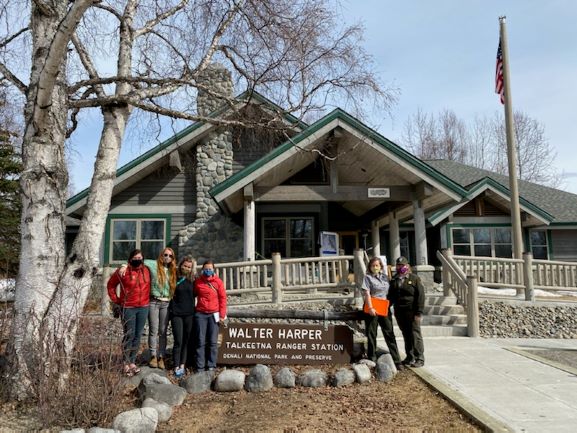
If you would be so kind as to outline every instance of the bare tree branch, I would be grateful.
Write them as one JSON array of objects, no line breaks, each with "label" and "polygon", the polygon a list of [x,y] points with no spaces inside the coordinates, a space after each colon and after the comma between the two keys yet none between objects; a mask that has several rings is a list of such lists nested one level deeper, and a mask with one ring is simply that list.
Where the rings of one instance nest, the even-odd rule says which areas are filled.
[{"label": "bare tree branch", "polygon": [[12,35],[6,38],[2,41],[0,43],[0,48],[2,48],[6,46],[12,41],[22,34],[30,30],[30,28],[29,27],[25,27],[20,30]]},{"label": "bare tree branch", "polygon": [[[55,81],[62,64],[62,59],[68,43],[79,21],[86,10],[94,3],[101,0],[77,0],[72,5],[68,11],[64,19],[60,24],[52,42],[43,68],[38,81],[41,85],[38,89],[36,97],[36,105],[39,109],[50,105],[50,100]],[[44,110],[35,110],[35,117],[43,114]],[[37,123],[40,120],[36,119]]]},{"label": "bare tree branch", "polygon": [[139,29],[134,31],[134,37],[136,38],[149,32],[157,25],[168,18],[172,16],[185,7],[189,2],[189,0],[182,0],[179,4],[158,15],[154,18],[145,23],[143,27]]},{"label": "bare tree branch", "polygon": [[95,84],[93,86],[95,91],[97,95],[101,97],[105,96],[105,92],[103,87],[101,83],[97,83],[100,79],[97,71],[87,51],[79,39],[75,32],[72,36],[72,42],[79,56],[79,57],[91,80],[95,81]]},{"label": "bare tree branch", "polygon": [[23,94],[27,93],[28,88],[25,84],[16,77],[4,64],[0,62],[0,73],[11,83]]}]

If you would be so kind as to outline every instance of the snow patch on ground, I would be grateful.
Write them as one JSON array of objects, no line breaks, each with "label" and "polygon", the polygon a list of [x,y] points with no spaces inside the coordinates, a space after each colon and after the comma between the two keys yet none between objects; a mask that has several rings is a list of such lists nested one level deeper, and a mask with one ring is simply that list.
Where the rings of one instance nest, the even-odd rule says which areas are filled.
[{"label": "snow patch on ground", "polygon": [[14,301],[15,290],[15,286],[16,282],[14,279],[0,279],[0,302]]},{"label": "snow patch on ground", "polygon": [[[489,288],[482,286],[478,286],[478,294],[484,294],[494,296],[505,296],[516,297],[516,290],[513,288]],[[533,291],[535,292],[535,296],[540,297],[552,297],[573,296],[577,296],[577,292],[568,292],[570,291],[557,292],[545,291],[537,289]]]}]

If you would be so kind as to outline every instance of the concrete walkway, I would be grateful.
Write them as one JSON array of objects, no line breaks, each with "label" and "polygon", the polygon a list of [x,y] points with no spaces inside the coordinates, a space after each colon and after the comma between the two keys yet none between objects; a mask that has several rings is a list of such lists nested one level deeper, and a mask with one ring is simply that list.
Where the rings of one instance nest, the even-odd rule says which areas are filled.
[{"label": "concrete walkway", "polygon": [[[486,428],[495,431],[538,432],[577,432],[577,369],[550,362],[541,362],[538,356],[528,357],[522,355],[523,348],[532,350],[541,348],[577,350],[577,340],[509,339],[477,339],[462,337],[425,338],[425,367],[413,370],[465,411],[483,423]],[[401,340],[398,348],[403,348]]]}]

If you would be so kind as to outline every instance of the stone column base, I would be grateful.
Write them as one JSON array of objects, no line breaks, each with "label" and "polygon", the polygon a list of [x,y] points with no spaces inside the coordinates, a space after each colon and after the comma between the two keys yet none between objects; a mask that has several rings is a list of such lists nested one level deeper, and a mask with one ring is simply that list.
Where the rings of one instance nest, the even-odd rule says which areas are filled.
[{"label": "stone column base", "polygon": [[432,292],[434,288],[435,283],[434,282],[434,277],[435,267],[428,265],[419,265],[412,267],[412,271],[420,277],[426,292]]}]

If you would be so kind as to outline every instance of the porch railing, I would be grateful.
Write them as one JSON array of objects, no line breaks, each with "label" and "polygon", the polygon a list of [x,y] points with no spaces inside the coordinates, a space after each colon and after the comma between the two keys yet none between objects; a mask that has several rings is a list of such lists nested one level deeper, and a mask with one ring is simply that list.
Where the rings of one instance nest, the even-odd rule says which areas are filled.
[{"label": "porch railing", "polygon": [[[534,300],[534,289],[559,292],[566,291],[577,291],[577,262],[569,262],[542,260],[534,260],[531,253],[523,253],[523,259],[511,259],[486,257],[452,256],[452,259],[465,275],[475,276],[483,286],[491,288],[517,288],[518,294],[525,293],[525,300]],[[449,250],[445,250],[443,256],[451,255]]]},{"label": "porch railing", "polygon": [[[349,290],[353,296],[358,296],[355,279],[350,279],[349,273],[350,265],[353,264],[354,275],[364,274],[365,267],[361,255],[299,258],[281,258],[280,254],[274,253],[271,260],[248,261],[216,264],[216,272],[223,281],[225,285],[227,293],[232,295],[248,293],[271,293],[273,303],[282,302],[283,294],[299,292],[312,293],[319,291],[327,292]],[[195,266],[198,271],[199,266]]]},{"label": "porch railing", "polygon": [[477,276],[467,276],[456,259],[452,257],[450,250],[445,250],[442,252],[438,251],[437,256],[443,266],[443,277],[444,295],[448,296],[452,291],[456,297],[459,304],[463,305],[467,316],[467,332],[470,337],[479,337],[479,323],[478,300],[477,292],[478,288]]}]

